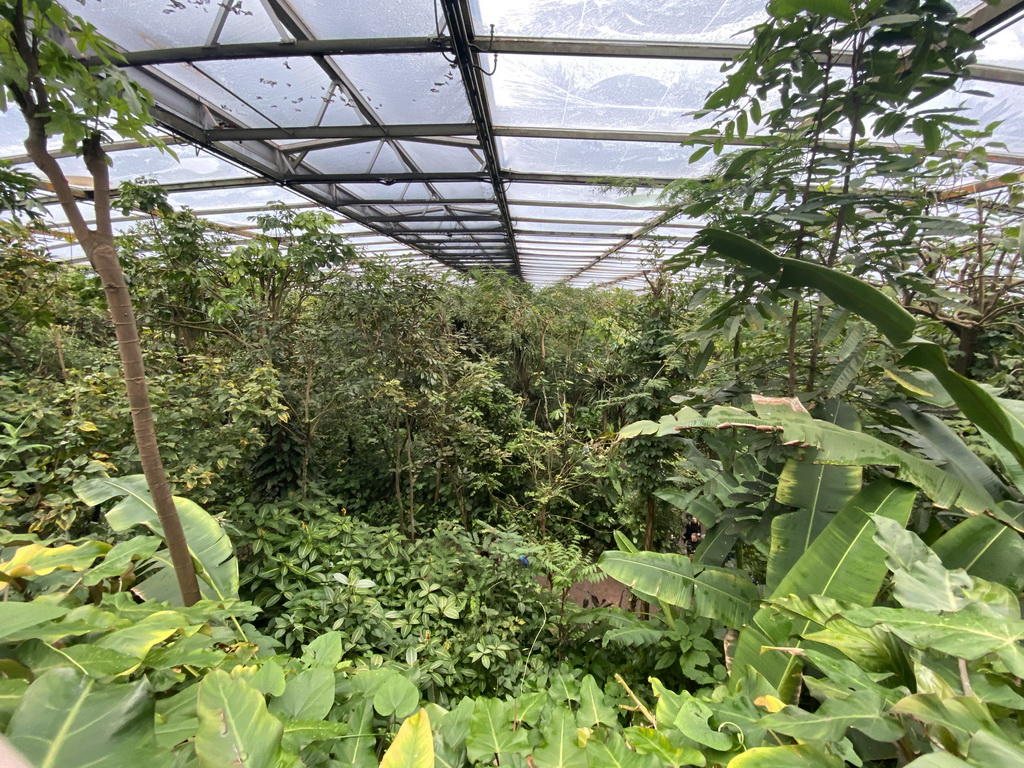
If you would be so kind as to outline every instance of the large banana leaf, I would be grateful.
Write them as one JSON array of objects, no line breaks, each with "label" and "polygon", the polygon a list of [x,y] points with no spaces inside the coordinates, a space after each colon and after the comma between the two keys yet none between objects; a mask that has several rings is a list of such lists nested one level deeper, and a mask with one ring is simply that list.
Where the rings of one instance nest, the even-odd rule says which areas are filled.
[{"label": "large banana leaf", "polygon": [[144,680],[130,684],[100,684],[78,671],[68,667],[58,667],[45,672],[31,684],[13,715],[6,734],[12,743],[36,768],[121,768],[125,766],[144,765],[160,768],[169,764],[169,755],[156,748],[153,700],[148,682]]},{"label": "large banana leaf", "polygon": [[915,320],[905,309],[883,292],[854,277],[824,266],[777,256],[764,247],[737,234],[707,227],[694,239],[711,250],[760,270],[767,276],[778,278],[780,287],[804,287],[818,290],[840,306],[850,310],[872,323],[895,345],[908,350],[901,363],[906,366],[925,369],[934,375],[968,418],[1003,448],[1024,476],[1024,412],[1012,412],[979,385],[949,368],[945,353],[938,345],[914,336]]},{"label": "large banana leaf", "polygon": [[434,768],[435,762],[434,746],[429,717],[425,709],[420,709],[417,713],[407,718],[402,724],[394,740],[381,759],[380,768]]},{"label": "large banana leaf", "polygon": [[641,593],[653,596],[671,605],[687,608],[693,601],[698,612],[732,627],[739,627],[749,621],[758,597],[757,589],[743,574],[726,569],[707,566],[695,566],[686,556],[667,553],[643,552],[632,553],[610,550],[602,554],[598,564],[605,573]]},{"label": "large banana leaf", "polygon": [[[780,475],[776,498],[781,503],[815,513],[838,511],[862,486],[862,467],[857,465],[828,465],[817,461],[819,449],[809,447],[802,450],[799,455],[788,458]],[[824,403],[814,414],[820,421],[860,433],[860,419],[855,409],[845,402],[835,400]],[[793,418],[812,421],[811,416],[799,405],[799,401],[791,400],[786,403],[793,409]],[[758,404],[764,401],[754,401],[759,416],[765,416]]]},{"label": "large banana leaf", "polygon": [[[769,592],[774,589],[807,548],[833,517],[832,513],[842,508],[862,486],[862,467],[815,463],[820,453],[818,448],[808,447],[800,450],[798,456],[788,458],[779,479],[775,498],[781,503],[796,507],[798,511],[776,517],[772,522],[766,584]],[[834,400],[826,403],[816,411],[822,421],[856,432],[860,432],[860,420],[855,408],[841,401]],[[792,409],[794,417],[811,421],[811,417],[795,399],[787,399],[781,403],[766,407],[763,400],[755,400],[755,407],[759,416],[767,417],[779,407]]]},{"label": "large banana leaf", "polygon": [[[641,434],[671,434],[686,429],[713,429],[746,428],[759,431],[780,433],[784,443],[818,448],[816,461],[832,465],[863,466],[875,465],[895,467],[898,478],[915,485],[928,495],[936,505],[945,508],[957,506],[972,514],[982,514],[994,507],[994,500],[975,484],[967,484],[935,464],[900,449],[870,435],[845,429],[835,424],[801,417],[793,406],[773,408],[770,418],[756,416],[737,408],[716,406],[705,416],[690,408],[683,408],[673,416],[665,416],[658,422],[637,422],[622,430],[623,437]],[[786,399],[759,398],[760,404],[773,401],[790,402]]]},{"label": "large banana leaf", "polygon": [[906,402],[896,401],[893,405],[897,411],[918,434],[934,451],[946,460],[946,468],[965,483],[978,485],[995,500],[1004,499],[1008,493],[1005,485],[985,463],[967,447],[958,435],[942,421],[933,415],[919,411]]},{"label": "large banana leaf", "polygon": [[1024,589],[1024,542],[1019,533],[996,521],[984,516],[966,518],[942,536],[931,547],[948,569],[962,568],[972,575],[1007,586],[1017,594]]},{"label": "large banana leaf", "polygon": [[[869,516],[880,515],[905,525],[909,518],[916,492],[908,485],[885,479],[873,482],[852,498],[808,548],[772,593],[771,597],[820,595],[854,605],[871,605],[887,573],[884,553],[872,539],[876,527]],[[798,656],[780,651],[761,651],[765,647],[791,646],[791,636],[799,636],[810,627],[795,625],[769,605],[756,612],[750,626],[741,631],[733,663],[733,679],[738,679],[747,665],[758,672],[788,700],[796,691],[800,665]]]},{"label": "large banana leaf", "polygon": [[824,266],[777,256],[765,247],[738,234],[714,228],[704,228],[695,239],[696,243],[727,257],[749,265],[772,277],[777,277],[783,287],[811,287],[822,292],[838,305],[855,313],[873,324],[894,343],[904,343],[912,337],[916,324],[912,315],[895,301],[873,287],[854,277]]},{"label": "large banana leaf", "polygon": [[195,741],[195,748],[201,768],[222,768],[227,765],[236,768],[276,768],[282,755],[283,724],[268,712],[264,696],[244,680],[232,677],[224,670],[212,670],[199,685],[197,708],[199,727]]},{"label": "large banana leaf", "polygon": [[[239,585],[238,563],[230,540],[217,520],[195,503],[180,497],[173,497],[184,531],[189,549],[198,566],[197,571],[203,582],[200,586],[204,598],[222,600],[237,598]],[[163,531],[144,477],[140,474],[116,478],[101,477],[84,480],[75,484],[74,491],[86,504],[97,505],[114,498],[122,497],[120,501],[106,513],[107,522],[116,531],[120,532],[137,525],[144,525],[162,537]],[[174,597],[172,592],[165,597]],[[155,579],[161,580],[158,573]]]}]

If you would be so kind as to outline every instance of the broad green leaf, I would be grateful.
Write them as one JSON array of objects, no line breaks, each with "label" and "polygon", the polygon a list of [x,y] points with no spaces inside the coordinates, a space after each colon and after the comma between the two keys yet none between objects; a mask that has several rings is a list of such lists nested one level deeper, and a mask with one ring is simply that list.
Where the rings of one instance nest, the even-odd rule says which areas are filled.
[{"label": "broad green leaf", "polygon": [[311,743],[338,738],[348,734],[348,724],[321,720],[283,720],[283,739],[282,741],[284,748],[290,752],[298,753]]},{"label": "broad green leaf", "polygon": [[366,679],[373,679],[375,683],[372,693],[374,708],[379,715],[386,717],[393,715],[398,718],[407,717],[418,709],[420,701],[419,689],[401,674],[394,670],[382,669],[363,673],[358,677]]},{"label": "broad green leaf", "polygon": [[618,725],[618,719],[614,710],[605,703],[603,693],[597,685],[593,676],[588,674],[581,680],[580,693],[580,705],[576,713],[577,725],[584,728],[602,724],[614,727]]},{"label": "broad green leaf", "polygon": [[991,767],[998,766],[1024,766],[1024,750],[1019,743],[1014,743],[1003,737],[999,730],[993,729],[989,731],[978,731],[970,741],[967,756],[975,765]]},{"label": "broad green leaf", "polygon": [[544,741],[543,745],[532,752],[533,762],[536,768],[587,768],[588,763],[586,752],[577,745],[577,724],[573,714],[565,707],[560,706],[554,710],[542,730]]},{"label": "broad green leaf", "polygon": [[302,662],[308,666],[320,666],[334,669],[340,661],[343,654],[341,633],[337,631],[331,631],[319,636],[305,647],[302,656]]},{"label": "broad green leaf", "polygon": [[90,567],[95,560],[110,550],[110,544],[98,541],[88,541],[80,545],[69,544],[55,547],[51,547],[41,544],[29,544],[18,548],[11,559],[0,564],[0,579],[7,581],[17,578],[30,578],[49,574],[56,570],[83,571]]},{"label": "broad green leaf", "polygon": [[371,699],[359,697],[351,706],[345,722],[348,726],[348,733],[345,738],[339,740],[334,749],[336,759],[343,765],[355,768],[377,768],[378,763],[375,751],[377,739],[374,727],[374,711]]},{"label": "broad green leaf", "polygon": [[632,554],[611,550],[603,553],[599,560],[599,567],[610,576],[643,593],[654,596],[668,604],[686,608],[693,599],[700,613],[732,626],[740,626],[748,620],[752,612],[752,605],[758,598],[756,587],[740,574],[707,566],[694,566],[687,557],[668,553],[641,552]]},{"label": "broad green leaf", "polygon": [[276,768],[281,755],[283,724],[268,712],[263,695],[243,680],[232,677],[222,670],[212,670],[199,685],[197,708],[199,723],[195,746],[201,768]]},{"label": "broad green leaf", "polygon": [[858,626],[867,627],[882,625],[905,642],[920,650],[933,650],[969,660],[975,660],[987,654],[1017,645],[1024,637],[1024,621],[976,614],[967,610],[952,614],[937,615],[923,611],[904,608],[871,607],[851,609],[845,612],[846,618]]},{"label": "broad green leaf", "polygon": [[843,738],[849,728],[855,728],[876,741],[893,741],[901,736],[903,730],[896,721],[884,715],[885,700],[878,694],[866,691],[857,691],[844,698],[831,698],[823,702],[815,712],[811,713],[791,705],[776,713],[767,715],[762,722],[765,727],[775,732],[790,736],[801,741],[836,742]]},{"label": "broad green leaf", "polygon": [[515,753],[528,750],[530,746],[525,729],[513,729],[512,707],[511,703],[495,699],[481,698],[476,700],[466,741],[467,753],[470,760],[491,763],[497,755],[504,753]]},{"label": "broad green leaf", "polygon": [[96,679],[102,679],[121,675],[136,670],[140,664],[140,658],[128,655],[91,643],[85,643],[63,647],[39,643],[22,645],[18,652],[18,658],[33,670],[34,674],[38,675],[49,669],[58,668],[73,667]]},{"label": "broad green leaf", "polygon": [[4,638],[64,616],[69,613],[70,609],[59,605],[38,601],[25,603],[7,602],[0,602],[0,639]]},{"label": "broad green leaf", "polygon": [[[809,547],[772,593],[772,597],[819,595],[853,605],[865,605],[873,602],[887,573],[884,554],[872,540],[875,528],[871,515],[887,517],[904,526],[909,518],[916,492],[912,487],[889,480],[878,480],[865,487],[843,508]],[[741,631],[733,663],[733,677],[747,665],[756,670],[787,700],[795,691],[800,665],[796,656],[778,651],[761,652],[763,646],[790,646],[790,636],[800,636],[810,625],[794,625],[769,605],[757,612],[750,627]]]},{"label": "broad green leaf", "polygon": [[[810,287],[823,293],[838,305],[852,311],[875,325],[894,343],[899,344],[908,341],[913,334],[915,326],[914,318],[899,304],[877,289],[854,277],[821,265],[778,256],[762,246],[734,233],[712,228],[704,228],[696,237],[697,242],[722,255],[749,265],[770,276],[777,276],[782,287]],[[820,0],[825,4],[849,7],[846,0]],[[799,0],[809,4],[813,0]],[[798,0],[785,0],[795,4]]]},{"label": "broad green leaf", "polygon": [[[776,497],[779,502],[815,513],[839,511],[860,488],[862,471],[860,466],[833,466],[814,463],[819,450],[809,446],[798,456],[788,458],[781,473]],[[856,411],[847,403],[832,400],[816,410],[814,416],[820,421],[856,432],[860,432],[860,420]]]},{"label": "broad green leaf", "polygon": [[177,611],[159,611],[148,616],[126,628],[116,630],[98,640],[97,645],[141,660],[155,646],[178,632],[182,628],[189,626],[188,620]]},{"label": "broad green leaf", "polygon": [[93,586],[108,578],[115,578],[123,575],[135,559],[144,560],[153,556],[162,543],[158,537],[144,536],[138,536],[129,540],[115,544],[105,556],[102,562],[83,576],[83,583],[87,586]]},{"label": "broad green leaf", "polygon": [[287,683],[281,666],[271,659],[264,662],[250,680],[250,684],[261,692],[273,696],[280,696],[285,692]]},{"label": "broad green leaf", "polygon": [[843,760],[812,745],[802,744],[798,745],[771,747],[756,747],[741,753],[730,761],[729,768],[841,768],[846,764]]},{"label": "broad green leaf", "polygon": [[434,768],[434,746],[429,717],[425,709],[421,709],[415,714],[409,717],[403,722],[394,740],[381,759],[380,768]]},{"label": "broad green leaf", "polygon": [[963,482],[976,484],[993,499],[1003,499],[1006,495],[1006,487],[1002,482],[983,461],[964,444],[959,435],[934,415],[921,412],[905,402],[895,402],[894,407],[913,429],[932,446],[935,451],[946,459],[946,468]]},{"label": "broad green leaf", "polygon": [[1024,409],[1002,403],[977,383],[951,370],[941,346],[920,340],[904,357],[900,363],[907,366],[922,368],[932,373],[968,419],[1003,448],[1016,463],[1024,467]]},{"label": "broad green leaf", "polygon": [[[992,509],[993,500],[975,484],[966,484],[940,467],[867,434],[851,431],[823,421],[795,416],[792,408],[776,407],[769,418],[761,418],[736,408],[716,406],[704,417],[692,409],[684,408],[674,416],[666,416],[658,423],[645,428],[649,434],[674,434],[683,429],[714,429],[745,428],[767,432],[780,432],[784,443],[811,446],[820,450],[814,460],[831,465],[867,466],[874,465],[895,467],[900,479],[914,484],[930,497],[936,505],[945,508],[958,506],[973,514],[981,514]],[[775,398],[758,398],[761,404]]]},{"label": "broad green leaf", "polygon": [[954,569],[961,568],[971,575],[1003,584],[1018,593],[1024,590],[1024,541],[1018,532],[986,516],[974,516],[963,520],[939,538],[931,547],[947,568]]},{"label": "broad green leaf", "polygon": [[[204,583],[200,585],[205,597],[223,600],[238,597],[238,565],[231,542],[220,523],[195,503],[181,497],[174,497],[175,506],[182,523],[190,552],[200,567],[199,573]],[[116,531],[121,532],[138,525],[144,525],[162,537],[163,532],[144,478],[141,474],[116,478],[92,478],[76,483],[74,488],[77,495],[87,504],[98,505],[112,498],[122,497],[121,501],[106,513],[107,522]]]},{"label": "broad green leaf", "polygon": [[131,765],[169,766],[169,756],[156,748],[153,701],[148,684],[145,680],[129,684],[100,684],[72,668],[57,668],[44,673],[31,684],[13,715],[7,733],[8,740],[37,768],[120,768]]},{"label": "broad green leaf", "polygon": [[914,534],[895,521],[885,518],[877,518],[874,540],[888,555],[885,563],[893,573],[894,597],[903,607],[935,612],[960,610],[971,602],[968,592],[974,585],[973,579],[963,571],[951,571],[944,566],[937,554]]},{"label": "broad green leaf", "polygon": [[834,513],[804,509],[776,516],[771,523],[771,538],[766,573],[766,587],[769,592],[773,591],[782,579],[792,568],[802,555],[834,517]]},{"label": "broad green leaf", "polygon": [[975,697],[967,696],[945,698],[931,693],[924,694],[919,693],[904,697],[892,707],[892,712],[896,714],[908,715],[928,726],[929,730],[940,728],[949,732],[961,746],[966,745],[973,734],[989,729],[995,730],[997,727],[984,703]]},{"label": "broad green leaf", "polygon": [[638,753],[656,756],[664,764],[672,766],[681,766],[688,765],[703,766],[707,763],[704,755],[685,742],[683,736],[676,731],[657,730],[652,728],[635,726],[625,729],[624,732],[629,742]]},{"label": "broad green leaf", "polygon": [[730,750],[734,745],[734,737],[714,729],[707,723],[713,712],[709,707],[698,699],[687,696],[682,703],[678,713],[673,721],[674,726],[688,738],[697,743],[714,750],[722,752]]},{"label": "broad green leaf", "polygon": [[[863,469],[859,466],[839,466],[814,463],[819,456],[820,450],[811,446],[800,450],[798,456],[788,458],[779,479],[776,498],[779,502],[799,508],[799,512],[779,516],[772,521],[772,532],[767,571],[767,588],[772,591],[831,519],[830,513],[840,510],[861,487]],[[852,431],[860,432],[860,420],[855,410],[848,404],[833,400],[825,404],[814,413],[821,421]]]},{"label": "broad green leaf", "polygon": [[657,768],[661,764],[655,756],[647,754],[642,755],[628,748],[624,739],[621,734],[613,731],[607,734],[604,740],[590,739],[587,744],[586,751],[589,761],[590,768]]},{"label": "broad green leaf", "polygon": [[963,760],[948,753],[940,752],[934,752],[920,757],[912,762],[907,764],[907,768],[972,768],[971,764]]},{"label": "broad green leaf", "polygon": [[273,715],[292,720],[320,720],[326,717],[334,704],[335,694],[335,681],[333,671],[327,668],[315,667],[311,669],[301,671],[289,680],[282,695],[272,700],[269,710]]},{"label": "broad green leaf", "polygon": [[0,678],[0,729],[6,730],[11,717],[25,693],[29,684],[28,680],[22,679]]}]

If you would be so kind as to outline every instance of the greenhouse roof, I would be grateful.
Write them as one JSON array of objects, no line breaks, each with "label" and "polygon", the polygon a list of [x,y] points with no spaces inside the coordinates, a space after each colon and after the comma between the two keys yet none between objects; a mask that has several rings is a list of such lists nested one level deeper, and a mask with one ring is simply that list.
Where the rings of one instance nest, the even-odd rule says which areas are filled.
[{"label": "greenhouse roof", "polygon": [[[657,190],[674,179],[707,174],[712,158],[691,164],[681,140],[708,122],[692,118],[708,93],[724,80],[720,65],[742,50],[753,26],[765,17],[763,0],[225,0],[61,0],[122,48],[132,75],[152,93],[178,158],[123,141],[110,146],[115,181],[148,175],[168,189],[172,200],[242,234],[253,225],[247,219],[272,199],[298,206],[324,206],[336,212],[354,244],[384,254],[408,254],[461,270],[484,266],[500,268],[536,284],[638,285],[653,243],[685,239],[700,223],[667,213]],[[968,107],[981,121],[1005,120],[995,135],[1011,149],[994,157],[998,163],[1024,164],[1024,0],[974,7],[973,0],[953,0],[986,43],[971,74],[992,96],[963,95]],[[16,113],[0,114],[0,154],[20,161],[23,127]],[[644,179],[636,190],[613,186],[616,179]],[[82,172],[76,158],[63,158],[68,173]]]}]

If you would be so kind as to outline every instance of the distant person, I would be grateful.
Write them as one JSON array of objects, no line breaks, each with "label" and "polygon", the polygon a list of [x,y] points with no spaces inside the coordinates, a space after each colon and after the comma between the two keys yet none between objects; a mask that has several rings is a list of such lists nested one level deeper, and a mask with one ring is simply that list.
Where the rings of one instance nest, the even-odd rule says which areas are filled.
[{"label": "distant person", "polygon": [[698,520],[687,512],[686,517],[686,522],[684,530],[684,537],[687,554],[692,555],[703,537],[702,529]]}]

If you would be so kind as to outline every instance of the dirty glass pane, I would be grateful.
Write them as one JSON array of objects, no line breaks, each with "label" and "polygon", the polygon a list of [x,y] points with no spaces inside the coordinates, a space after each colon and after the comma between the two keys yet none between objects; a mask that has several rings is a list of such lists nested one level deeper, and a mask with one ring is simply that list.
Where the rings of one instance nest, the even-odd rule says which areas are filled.
[{"label": "dirty glass pane", "polygon": [[493,24],[495,36],[586,38],[629,40],[649,40],[715,42],[744,42],[750,38],[749,29],[766,17],[764,0],[633,0],[626,2],[611,0],[471,0],[476,34],[482,37],[489,34]]},{"label": "dirty glass pane", "polygon": [[439,53],[410,53],[337,56],[331,58],[354,84],[369,106],[382,121],[397,123],[465,123],[470,121],[471,113],[458,68]]},{"label": "dirty glass pane", "polygon": [[502,55],[494,76],[489,79],[495,124],[515,126],[593,128],[612,130],[639,130],[683,133],[711,126],[711,119],[695,120],[692,114],[702,107],[708,94],[724,82],[720,61],[679,61],[571,56],[546,56]]},{"label": "dirty glass pane", "polygon": [[1024,67],[1024,18],[1003,30],[987,38],[983,49],[976,54],[979,63],[1020,69]]},{"label": "dirty glass pane", "polygon": [[[433,36],[438,34],[435,24],[435,4],[430,0],[290,0],[291,6],[318,39],[340,39]],[[443,13],[440,18],[443,25]]]},{"label": "dirty glass pane", "polygon": [[715,160],[710,154],[692,165],[688,161],[695,148],[685,148],[672,143],[504,137],[499,137],[504,167],[514,171],[638,177],[694,178],[709,172]]},{"label": "dirty glass pane", "polygon": [[[313,59],[304,57],[227,60],[205,62],[195,66],[246,104],[279,126],[292,127],[312,125],[329,97],[330,79]],[[359,124],[358,115],[352,109],[350,122],[340,122],[335,115],[334,124]]]}]

